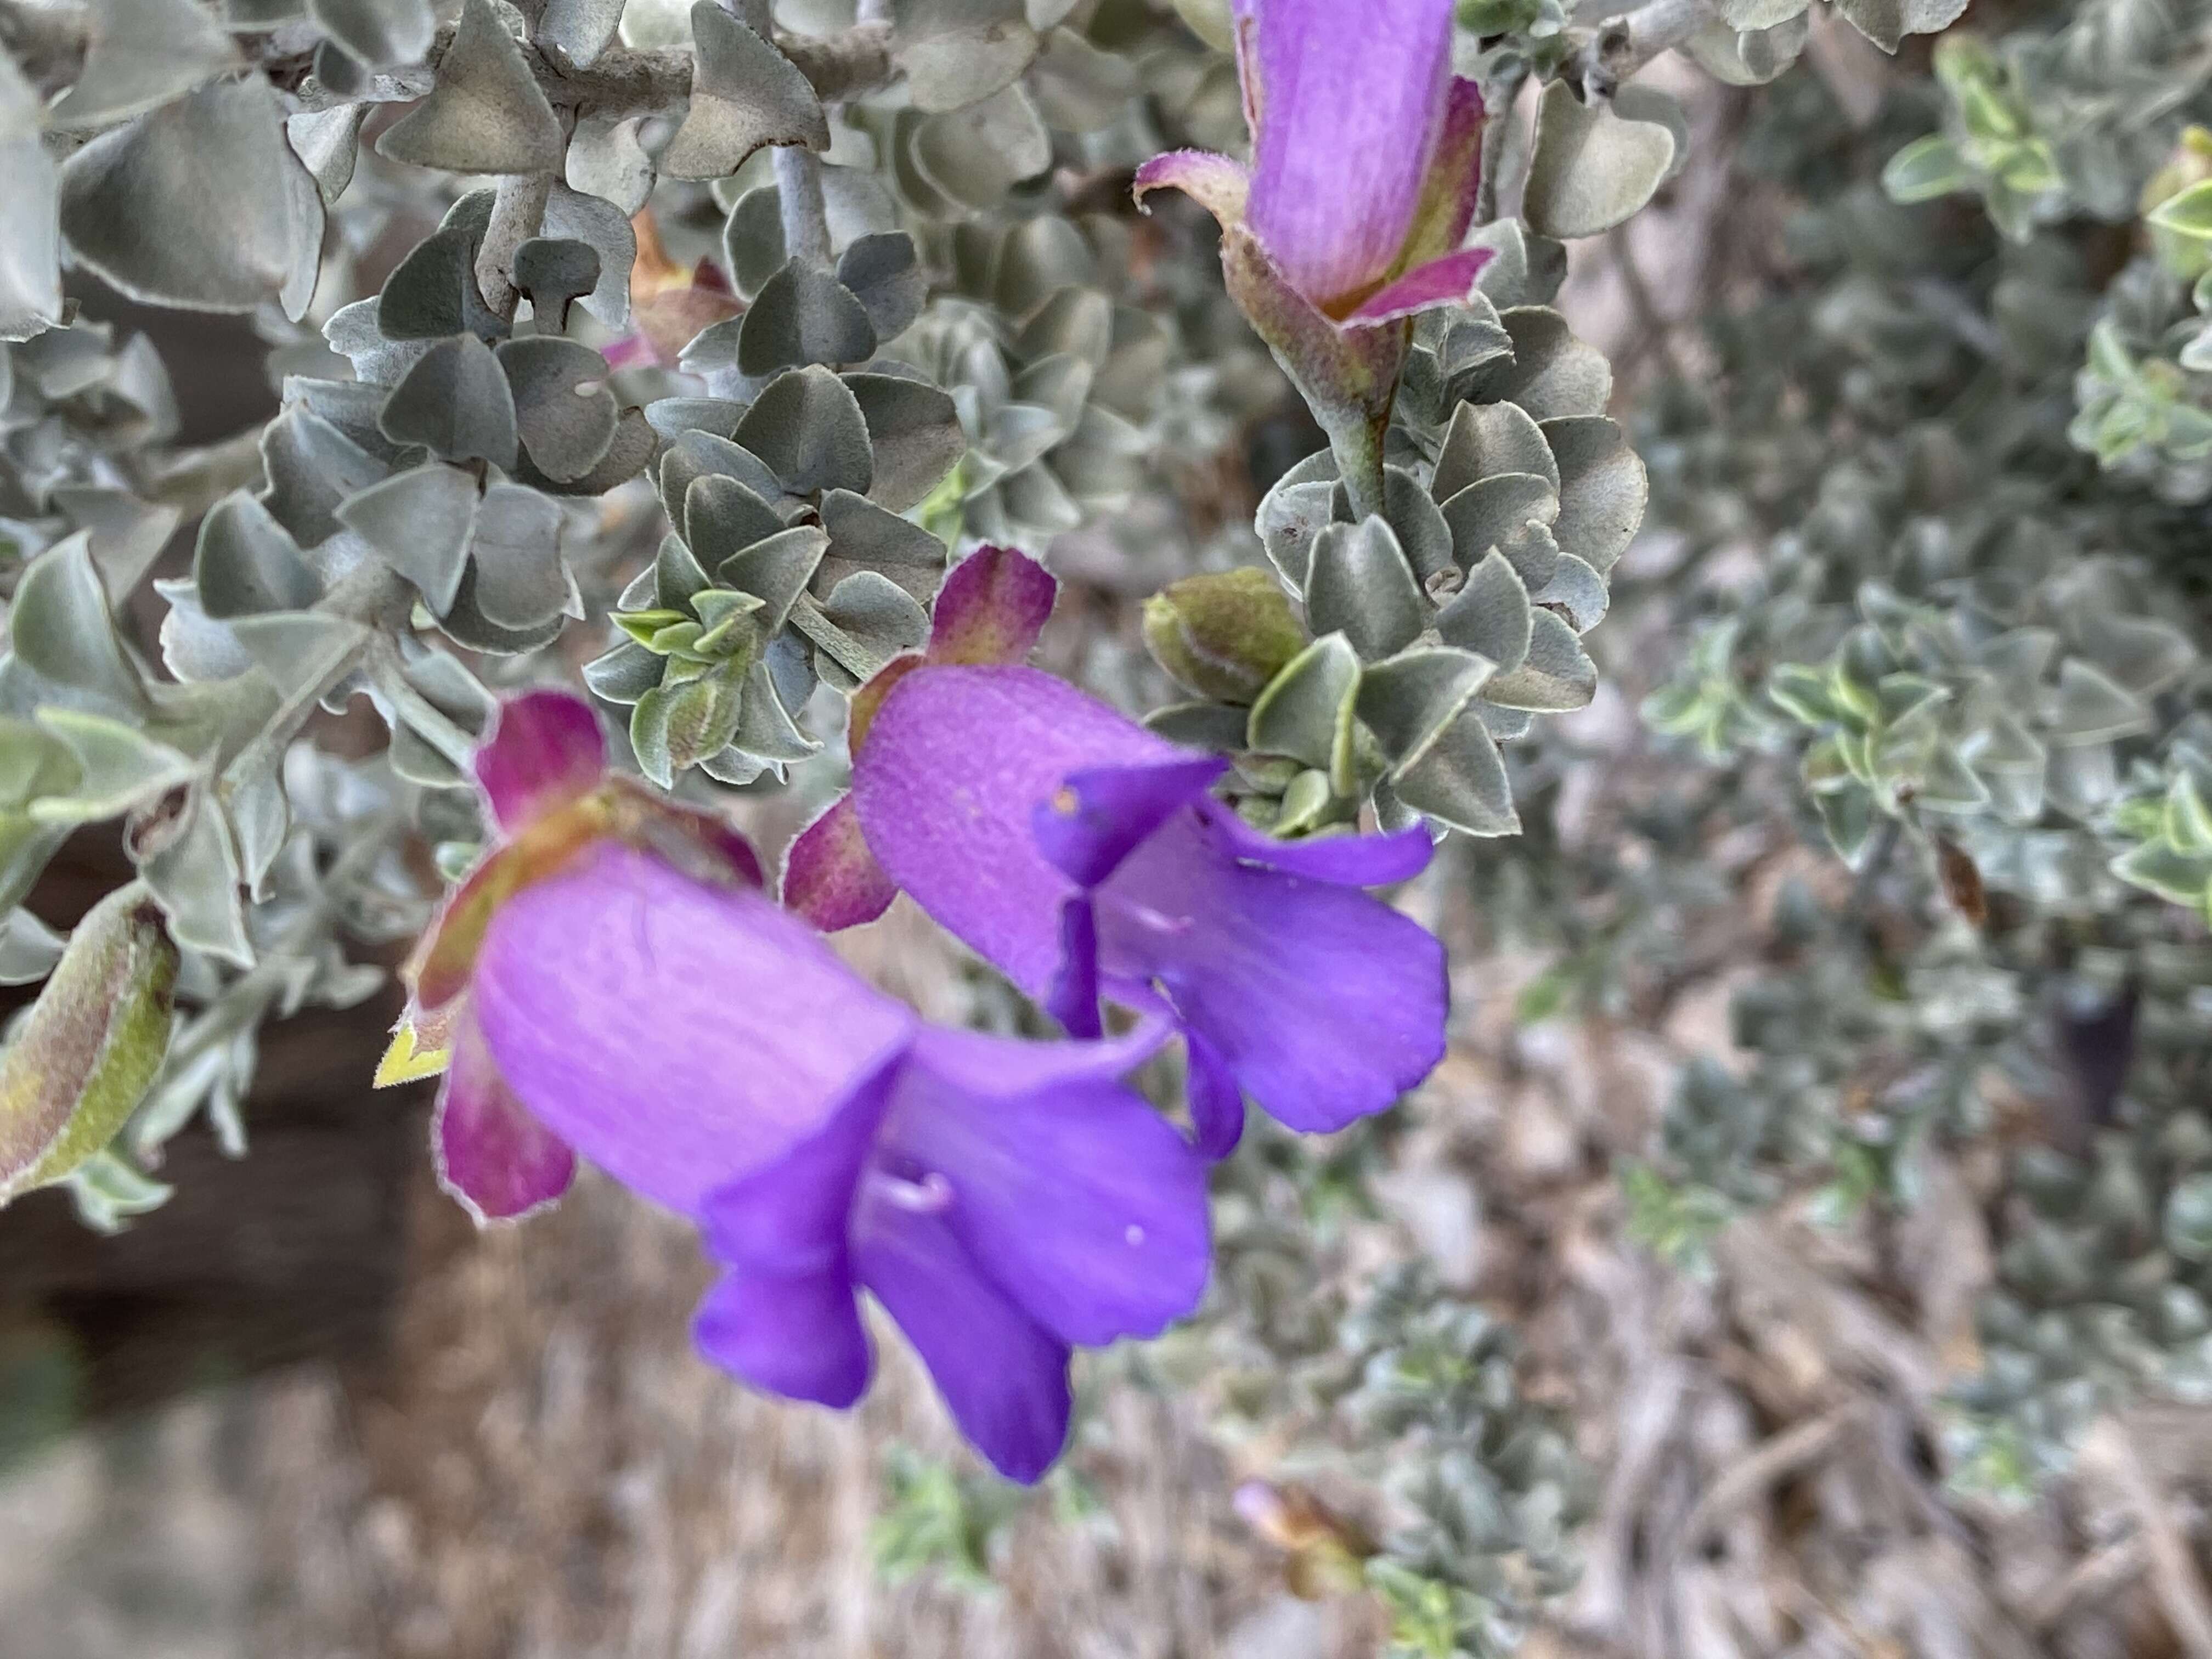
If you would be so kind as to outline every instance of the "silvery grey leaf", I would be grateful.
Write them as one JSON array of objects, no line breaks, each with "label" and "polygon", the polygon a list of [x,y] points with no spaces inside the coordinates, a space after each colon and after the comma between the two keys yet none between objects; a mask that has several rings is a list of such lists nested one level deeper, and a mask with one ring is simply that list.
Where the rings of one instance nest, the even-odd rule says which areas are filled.
[{"label": "silvery grey leaf", "polygon": [[1525,522],[1549,525],[1559,515],[1559,500],[1547,479],[1527,472],[1490,475],[1457,492],[1442,504],[1442,512],[1452,536],[1455,556],[1462,568],[1471,568],[1486,553],[1508,541]]},{"label": "silvery grey leaf", "polygon": [[1504,672],[1518,668],[1528,655],[1533,625],[1531,603],[1522,579],[1501,552],[1492,550],[1474,565],[1463,586],[1440,610],[1435,621],[1438,635],[1447,644],[1485,657]]},{"label": "silvery grey leaf", "polygon": [[474,780],[412,727],[403,722],[391,728],[385,757],[394,775],[428,789],[454,789],[474,787]]},{"label": "silvery grey leaf", "polygon": [[539,46],[556,50],[577,68],[588,68],[614,39],[621,21],[625,0],[549,0],[538,21],[534,37]]},{"label": "silvery grey leaf", "polygon": [[307,0],[309,15],[356,59],[374,70],[420,63],[428,50],[435,32],[436,15],[430,0]]},{"label": "silvery grey leaf", "polygon": [[822,744],[802,732],[780,698],[765,661],[756,661],[748,672],[738,724],[732,741],[743,752],[772,763],[788,763],[804,760],[820,750]]},{"label": "silvery grey leaf", "polygon": [[927,599],[934,592],[943,575],[947,553],[945,544],[918,525],[850,492],[835,489],[824,494],[820,510],[822,526],[831,539],[828,557],[848,565],[878,570],[918,599]]},{"label": "silvery grey leaf", "polygon": [[1436,500],[1443,502],[1480,479],[1498,473],[1531,474],[1544,477],[1556,491],[1559,486],[1559,470],[1542,429],[1523,409],[1513,403],[1481,404],[1462,403],[1455,409],[1437,456],[1431,486]]},{"label": "silvery grey leaf", "polygon": [[[542,648],[559,635],[571,605],[568,605],[547,621],[529,628],[509,628],[493,622],[484,615],[477,600],[478,569],[472,561],[465,571],[451,611],[440,619],[440,627],[453,641],[468,649],[494,655],[520,655]],[[567,584],[572,602],[577,599],[572,582]]]},{"label": "silvery grey leaf", "polygon": [[743,314],[714,322],[694,335],[680,352],[678,367],[684,374],[702,379],[720,378],[726,385],[730,378],[738,374],[738,351],[746,319]]},{"label": "silvery grey leaf", "polygon": [[1573,337],[1563,316],[1544,307],[1518,307],[1500,313],[1500,319],[1513,340],[1513,356],[1492,362],[1477,369],[1461,395],[1475,403],[1515,402],[1540,422],[1559,417],[1602,415],[1613,387],[1610,366],[1601,352]]},{"label": "silvery grey leaf", "polygon": [[872,166],[842,165],[824,161],[820,166],[820,180],[833,253],[841,254],[860,238],[894,231],[902,221],[897,204],[886,182]]},{"label": "silvery grey leaf", "polygon": [[1492,249],[1493,256],[1477,279],[1477,291],[1487,297],[1499,312],[1513,307],[1549,306],[1567,274],[1565,246],[1552,238],[1534,236],[1516,217],[1504,217],[1472,231],[1466,245]]},{"label": "silvery grey leaf", "polygon": [[587,244],[598,253],[599,264],[598,280],[579,301],[585,309],[610,329],[619,330],[628,326],[629,317],[629,280],[636,253],[635,233],[626,213],[617,202],[556,182],[550,191],[541,221],[542,235]]},{"label": "silvery grey leaf", "polygon": [[1553,580],[1563,556],[1548,527],[1533,518],[1513,527],[1498,544],[1497,550],[1506,558],[1531,592],[1547,586]]},{"label": "silvery grey leaf", "polygon": [[1424,585],[1455,569],[1453,538],[1450,528],[1437,502],[1414,474],[1403,467],[1389,466],[1385,472],[1384,514],[1396,537],[1418,582]]},{"label": "silvery grey leaf", "polygon": [[556,480],[538,471],[526,451],[519,456],[513,475],[516,481],[550,494],[577,497],[593,497],[603,495],[640,474],[650,464],[659,441],[642,412],[634,408],[621,410],[612,439],[601,459],[582,475],[572,480]]},{"label": "silvery grey leaf", "polygon": [[311,296],[324,223],[317,185],[286,142],[279,105],[265,81],[257,76],[206,86],[87,143],[62,166],[60,226],[74,254],[124,293],[148,303],[212,311],[246,311],[274,298],[296,320]]},{"label": "silvery grey leaf", "polygon": [[414,248],[386,279],[376,306],[375,323],[384,339],[410,342],[470,331],[488,341],[504,337],[507,325],[483,303],[474,266],[495,199],[495,191],[485,190],[463,194],[447,212],[437,230]]},{"label": "silvery grey leaf", "polygon": [[464,573],[477,503],[477,481],[463,470],[434,462],[395,475],[349,498],[336,509],[339,520],[362,538],[392,568],[415,584],[433,613],[443,617],[452,607]]},{"label": "silvery grey leaf", "polygon": [[681,538],[672,534],[661,539],[652,569],[653,604],[663,610],[688,610],[696,596],[714,585],[708,574]]},{"label": "silvery grey leaf", "polygon": [[288,407],[264,429],[260,445],[267,486],[259,498],[303,550],[316,547],[340,530],[335,512],[339,502],[386,476],[389,469],[330,423],[301,404]]},{"label": "silvery grey leaf", "polygon": [[981,101],[930,117],[914,131],[912,152],[915,163],[938,192],[975,211],[988,211],[1001,204],[1014,185],[1045,170],[1051,162],[1051,138],[1032,103],[1018,85],[1010,85]]},{"label": "silvery grey leaf", "polygon": [[747,299],[759,293],[770,278],[785,267],[787,258],[781,225],[780,190],[773,183],[756,187],[738,198],[724,227],[722,245],[736,293]]},{"label": "silvery grey leaf", "polygon": [[514,466],[518,441],[516,410],[508,381],[492,350],[473,334],[460,334],[433,344],[388,396],[380,423],[386,435],[394,443],[421,444],[447,460],[478,459],[506,470]]},{"label": "silvery grey leaf", "polygon": [[827,119],[811,83],[775,46],[708,0],[697,0],[690,13],[697,60],[690,101],[682,123],[659,159],[659,170],[670,177],[710,179],[732,175],[759,149],[772,145],[799,145],[818,152],[830,145]]},{"label": "silvery grey leaf", "polygon": [[205,617],[189,580],[156,580],[153,586],[167,605],[158,635],[163,662],[179,682],[204,683],[231,679],[252,671],[253,661],[227,626]]},{"label": "silvery grey leaf", "polygon": [[710,473],[723,473],[736,479],[780,514],[786,511],[790,500],[782,483],[763,459],[738,444],[702,429],[685,432],[670,445],[661,459],[659,482],[662,500],[672,520],[681,520],[690,489],[697,477]]},{"label": "silvery grey leaf", "polygon": [[375,74],[343,49],[335,40],[325,38],[316,46],[313,58],[312,78],[326,95],[345,100],[364,100],[374,87]]},{"label": "silvery grey leaf", "polygon": [[1356,702],[1358,717],[1372,731],[1386,755],[1396,757],[1413,755],[1437,738],[1443,727],[1458,718],[1494,671],[1495,665],[1480,654],[1454,648],[1416,647],[1368,666],[1362,676]]},{"label": "silvery grey leaf", "polygon": [[841,365],[864,362],[876,351],[877,334],[868,313],[855,296],[829,271],[804,260],[791,259],[762,289],[740,320],[737,351],[738,368],[749,377],[764,378],[781,369],[807,364]]},{"label": "silvery grey leaf", "polygon": [[748,756],[740,749],[733,745],[715,755],[708,757],[698,762],[699,769],[718,782],[732,787],[742,787],[752,784],[769,770],[769,763]]},{"label": "silvery grey leaf", "polygon": [[996,491],[1012,520],[1030,534],[1055,534],[1079,529],[1085,518],[1081,507],[1048,467],[1037,464],[1000,481]]},{"label": "silvery grey leaf", "polygon": [[976,102],[1017,81],[1036,59],[1044,44],[1038,31],[1024,19],[1021,5],[1005,0],[902,0],[894,9],[893,58],[904,72],[915,105],[923,112],[951,111]]},{"label": "silvery grey leaf", "polygon": [[259,501],[240,489],[222,498],[202,520],[195,553],[193,578],[200,605],[210,617],[221,621],[266,612],[305,611],[323,597],[324,585],[303,556],[295,541]]},{"label": "silvery grey leaf", "polygon": [[1532,606],[1530,642],[1526,658],[1515,670],[1500,672],[1483,689],[1484,700],[1506,708],[1541,713],[1567,712],[1587,706],[1595,693],[1596,669],[1570,626],[1551,611]]},{"label": "silvery grey leaf", "polygon": [[479,504],[470,547],[475,604],[483,617],[496,626],[521,633],[558,619],[569,601],[569,586],[559,552],[560,508],[538,492],[514,484],[495,483],[486,490]]},{"label": "silvery grey leaf", "polygon": [[1895,55],[1906,34],[1937,33],[1956,21],[1965,12],[1967,0],[1836,0],[1837,9],[1861,33],[1884,52]]},{"label": "silvery grey leaf", "polygon": [[1334,519],[1334,503],[1339,484],[1332,465],[1316,467],[1311,459],[1328,460],[1326,451],[1279,478],[1262,500],[1255,515],[1255,527],[1269,558],[1295,594],[1303,594],[1310,573],[1312,542]]},{"label": "silvery grey leaf", "polygon": [[872,483],[856,486],[840,481],[831,487],[853,488],[892,512],[906,512],[923,501],[960,459],[968,447],[954,403],[943,390],[923,382],[884,374],[856,373],[843,376],[843,383],[857,403],[872,451]]},{"label": "silvery grey leaf", "polygon": [[40,141],[41,106],[36,92],[3,52],[0,53],[0,176],[9,179],[9,188],[0,194],[0,341],[23,340],[58,321],[62,312],[57,222],[59,194],[58,173]]},{"label": "silvery grey leaf", "polygon": [[646,405],[643,413],[653,431],[671,445],[687,432],[702,431],[728,441],[747,405],[733,400],[711,398],[661,398]]},{"label": "silvery grey leaf", "polygon": [[495,174],[556,173],[561,169],[565,145],[561,125],[536,82],[523,52],[488,0],[464,0],[454,40],[439,63],[432,93],[380,136],[378,153],[398,161],[463,173]]},{"label": "silvery grey leaf", "polygon": [[1331,633],[1316,641],[1281,671],[1254,702],[1246,729],[1249,748],[1261,753],[1284,755],[1328,773],[1333,780],[1349,779],[1352,763],[1356,701],[1362,671],[1358,656],[1343,635]]},{"label": "silvery grey leaf", "polygon": [[602,267],[599,252],[587,242],[568,238],[538,237],[526,240],[516,249],[513,268],[514,286],[530,298],[533,316],[541,319],[540,327],[550,332],[567,329],[570,303],[594,291],[599,283]]},{"label": "silvery grey leaf", "polygon": [[180,507],[166,504],[149,504],[122,489],[70,485],[56,488],[52,499],[72,529],[88,532],[89,554],[112,607],[122,605],[151,568],[183,516]]},{"label": "silvery grey leaf", "polygon": [[1602,575],[1586,562],[1571,554],[1561,554],[1549,581],[1531,594],[1531,603],[1556,608],[1576,633],[1586,633],[1603,619],[1609,608],[1609,590]]},{"label": "silvery grey leaf", "polygon": [[345,103],[319,111],[288,115],[285,125],[288,142],[315,181],[320,197],[326,208],[336,202],[349,185],[357,164],[360,132],[371,106],[365,103]]},{"label": "silvery grey leaf", "polygon": [[1188,702],[1166,706],[1152,711],[1144,717],[1144,726],[1170,741],[1215,753],[1229,753],[1243,749],[1246,742],[1247,710],[1212,702]]},{"label": "silvery grey leaf", "polygon": [[1711,22],[1689,35],[1681,49],[1705,71],[1726,84],[1739,86],[1762,85],[1775,79],[1792,66],[1802,54],[1809,38],[1809,7],[1793,18],[1761,30],[1740,31],[1723,21]]},{"label": "silvery grey leaf", "polygon": [[750,546],[722,562],[714,574],[720,584],[763,599],[763,607],[757,616],[765,633],[772,634],[784,625],[794,604],[807,587],[828,546],[828,538],[817,526],[802,526],[786,530]]},{"label": "silvery grey leaf", "polygon": [[582,672],[588,689],[606,702],[631,706],[659,683],[664,666],[663,659],[636,641],[625,639],[607,653],[585,665]]},{"label": "silvery grey leaf", "polygon": [[[836,487],[866,494],[875,474],[869,427],[854,388],[827,368],[813,366],[788,371],[768,386],[738,424],[735,441],[765,463],[791,493],[805,495]],[[913,383],[891,381],[905,392]],[[877,378],[855,375],[855,381]]]},{"label": "silvery grey leaf", "polygon": [[1516,834],[1521,827],[1505,769],[1495,740],[1474,709],[1444,726],[1426,747],[1407,757],[1389,775],[1389,786],[1398,801],[1447,825],[1480,837]]},{"label": "silvery grey leaf", "polygon": [[1602,574],[1609,572],[1633,538],[1641,524],[1650,494],[1646,467],[1617,424],[1601,416],[1546,421],[1541,430],[1558,464],[1560,480],[1560,509],[1552,527],[1561,545]]},{"label": "silvery grey leaf", "polygon": [[169,934],[181,946],[202,951],[240,968],[252,966],[253,958],[239,890],[242,872],[228,824],[206,790],[191,791],[181,820],[160,848],[139,864],[139,872],[167,917]]},{"label": "silvery grey leaf", "polygon": [[1675,136],[1668,125],[1628,118],[1605,101],[1584,104],[1564,81],[1555,81],[1545,91],[1540,106],[1535,146],[1524,193],[1523,216],[1531,228],[1542,234],[1571,240],[1600,234],[1626,222],[1649,202],[1675,162]]},{"label": "silvery grey leaf", "polygon": [[1128,58],[1096,47],[1070,27],[1057,27],[1048,34],[1027,82],[1043,117],[1052,128],[1075,133],[1091,132],[1113,123],[1139,89],[1137,65]]},{"label": "silvery grey leaf", "polygon": [[50,547],[23,569],[16,586],[7,621],[9,641],[15,656],[29,669],[49,680],[89,695],[98,707],[125,714],[143,709],[145,701],[140,678],[116,634],[98,573],[90,557],[88,536],[82,532]]},{"label": "silvery grey leaf", "polygon": [[1107,295],[1093,288],[1072,283],[1055,289],[1034,306],[1023,307],[1026,318],[1015,338],[1014,351],[1022,360],[1033,362],[1056,353],[1078,357],[1096,370],[1106,369],[1113,349],[1115,319],[1115,307]]},{"label": "silvery grey leaf", "polygon": [[2075,745],[2100,743],[2149,729],[2152,723],[2149,706],[2096,666],[2080,657],[2068,657],[2062,665],[2047,720],[2053,743]]},{"label": "silvery grey leaf", "polygon": [[371,633],[362,623],[322,611],[258,613],[231,619],[232,631],[257,665],[288,700],[313,701],[342,673]]},{"label": "silvery grey leaf", "polygon": [[283,402],[287,405],[300,404],[327,422],[386,465],[406,465],[421,457],[419,446],[395,443],[383,433],[380,422],[389,387],[356,380],[340,380],[287,376],[283,384]]},{"label": "silvery grey leaf", "polygon": [[565,182],[577,192],[609,200],[626,217],[641,209],[651,192],[655,172],[639,136],[642,118],[627,113],[580,112],[570,139],[566,161]]},{"label": "silvery grey leaf", "polygon": [[920,314],[927,297],[928,283],[909,234],[902,231],[864,234],[847,246],[837,263],[836,279],[855,298],[866,314],[879,341],[890,342],[905,331]]},{"label": "silvery grey leaf", "polygon": [[1811,0],[1719,0],[1715,9],[1717,17],[1732,28],[1748,31],[1767,28],[1807,13]]},{"label": "silvery grey leaf", "polygon": [[1069,434],[1069,425],[1056,410],[1035,404],[1007,403],[992,411],[981,434],[979,448],[996,470],[994,478],[1030,466],[1056,447]]},{"label": "silvery grey leaf", "polygon": [[2156,617],[2118,615],[2092,604],[2085,606],[2072,619],[2071,635],[2080,649],[2110,675],[2113,681],[2136,695],[2150,697],[2167,689],[2184,676],[2196,662],[2197,654],[2187,635],[2170,623]]},{"label": "silvery grey leaf", "polygon": [[450,653],[424,647],[404,661],[401,671],[404,679],[441,714],[469,736],[480,738],[489,730],[498,709],[497,698]]},{"label": "silvery grey leaf", "polygon": [[290,804],[276,763],[228,786],[226,798],[242,877],[252,904],[266,903],[275,891],[270,872],[290,831],[292,822]]},{"label": "silvery grey leaf", "polygon": [[83,711],[48,708],[36,716],[40,727],[65,744],[76,764],[79,777],[66,795],[35,799],[30,803],[31,816],[40,823],[91,823],[113,817],[188,781],[198,769],[192,757],[148,736],[134,724]]},{"label": "silvery grey leaf", "polygon": [[1147,436],[1119,416],[1093,402],[1086,406],[1068,439],[1051,453],[1050,468],[1075,499],[1090,507],[1106,508],[1121,506],[1143,478],[1143,463],[1152,447]]},{"label": "silvery grey leaf", "polygon": [[229,35],[215,17],[191,0],[98,0],[85,14],[89,48],[76,82],[47,112],[50,125],[65,131],[99,127],[150,110],[207,82],[241,67],[241,59]]},{"label": "silvery grey leaf", "polygon": [[707,473],[693,477],[684,495],[682,511],[683,539],[703,570],[718,569],[725,561],[752,544],[782,532],[786,526],[759,495],[733,477],[720,473]]},{"label": "silvery grey leaf", "polygon": [[620,410],[605,383],[609,370],[602,355],[576,342],[543,335],[504,342],[496,349],[497,362],[506,374],[513,396],[514,415],[520,442],[540,472],[556,480],[572,480],[586,475],[605,456],[614,438]]},{"label": "silvery grey leaf", "polygon": [[921,647],[929,637],[929,618],[920,602],[890,579],[875,571],[860,571],[842,579],[831,591],[823,607],[826,618],[884,658]]},{"label": "silvery grey leaf", "polygon": [[35,983],[45,979],[59,960],[66,941],[29,910],[19,908],[12,909],[0,924],[0,985],[15,986]]}]

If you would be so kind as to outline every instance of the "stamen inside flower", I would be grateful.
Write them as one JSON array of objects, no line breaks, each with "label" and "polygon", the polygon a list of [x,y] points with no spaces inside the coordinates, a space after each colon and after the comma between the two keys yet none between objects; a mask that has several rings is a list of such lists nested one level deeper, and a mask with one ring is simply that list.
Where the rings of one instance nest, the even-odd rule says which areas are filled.
[{"label": "stamen inside flower", "polygon": [[870,1171],[866,1180],[871,1193],[897,1209],[912,1213],[925,1215],[941,1213],[951,1206],[954,1192],[948,1180],[939,1171],[928,1171],[915,1181],[878,1170]]}]

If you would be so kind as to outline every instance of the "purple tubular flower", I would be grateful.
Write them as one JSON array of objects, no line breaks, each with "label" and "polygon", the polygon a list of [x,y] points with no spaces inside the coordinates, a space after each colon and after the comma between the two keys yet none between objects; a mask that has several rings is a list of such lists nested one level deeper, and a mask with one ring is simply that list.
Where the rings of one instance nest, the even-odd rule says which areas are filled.
[{"label": "purple tubular flower", "polygon": [[1358,889],[1417,874],[1432,851],[1424,831],[1286,844],[1255,832],[1206,792],[1226,763],[1163,740],[1059,680],[1024,666],[921,666],[907,674],[885,696],[854,766],[854,804],[870,850],[889,879],[1053,1012],[1075,1036],[1098,1030],[1098,995],[1172,1019],[1188,1039],[1194,1121],[1201,1150],[1219,1157],[1237,1140],[1245,1093],[1291,1128],[1328,1132],[1387,1107],[1425,1077],[1443,1054],[1448,999],[1443,951],[1427,931]]},{"label": "purple tubular flower", "polygon": [[728,1273],[701,1309],[696,1335],[708,1358],[770,1392],[842,1407],[864,1392],[872,1365],[855,1292],[869,1290],[909,1337],[967,1437],[1009,1478],[1034,1481],[1057,1455],[1066,1435],[1070,1349],[1155,1333],[1195,1307],[1205,1285],[1209,1243],[1203,1167],[1168,1123],[1116,1079],[1167,1035],[1158,1025],[1113,1043],[1030,1043],[934,1029],[853,975],[807,926],[752,890],[698,883],[641,849],[611,842],[507,899],[489,924],[471,988],[483,1044],[509,1089],[562,1141],[635,1189],[698,1220]]},{"label": "purple tubular flower", "polygon": [[1484,111],[1479,88],[1451,73],[1454,0],[1236,0],[1237,57],[1255,149],[1251,167],[1213,153],[1180,150],[1152,158],[1135,175],[1136,196],[1169,186],[1192,196],[1222,223],[1224,275],[1231,294],[1303,392],[1330,436],[1357,507],[1380,510],[1381,436],[1407,348],[1403,319],[1437,306],[1466,301],[1490,252],[1462,247],[1477,198]]}]

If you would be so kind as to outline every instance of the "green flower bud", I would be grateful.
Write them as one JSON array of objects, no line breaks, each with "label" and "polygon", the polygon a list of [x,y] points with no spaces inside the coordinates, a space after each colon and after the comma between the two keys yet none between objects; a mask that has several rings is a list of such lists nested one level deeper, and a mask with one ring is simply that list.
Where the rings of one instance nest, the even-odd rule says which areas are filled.
[{"label": "green flower bud", "polygon": [[82,921],[15,1040],[0,1054],[0,1200],[66,1177],[112,1140],[159,1074],[168,1044],[179,955],[165,930],[161,911],[143,887],[134,884],[104,898]]},{"label": "green flower bud", "polygon": [[1145,640],[1155,659],[1177,683],[1201,696],[1237,704],[1248,704],[1308,642],[1289,600],[1270,573],[1254,566],[1225,573],[1201,574],[1176,581],[1146,602],[1143,623]]}]

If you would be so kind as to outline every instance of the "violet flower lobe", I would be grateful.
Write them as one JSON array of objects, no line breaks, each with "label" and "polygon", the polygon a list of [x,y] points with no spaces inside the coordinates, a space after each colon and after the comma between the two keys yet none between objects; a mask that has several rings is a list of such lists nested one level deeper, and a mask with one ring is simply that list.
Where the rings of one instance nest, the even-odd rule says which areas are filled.
[{"label": "violet flower lobe", "polygon": [[1359,511],[1380,507],[1381,438],[1407,350],[1407,319],[1437,305],[1465,301],[1490,253],[1461,246],[1474,217],[1485,111],[1476,84],[1451,74],[1454,0],[1235,0],[1237,59],[1254,147],[1251,167],[1207,151],[1174,151],[1146,162],[1134,180],[1138,197],[1170,186],[1192,196],[1222,223],[1224,274],[1231,295],[1295,381],[1328,432]]},{"label": "violet flower lobe", "polygon": [[[1101,997],[1170,1019],[1186,1038],[1193,1121],[1200,1149],[1218,1158],[1237,1144],[1246,1094],[1291,1128],[1328,1132],[1388,1107],[1431,1072],[1443,1054],[1448,997],[1443,949],[1424,928],[1359,889],[1415,875],[1433,850],[1425,831],[1283,842],[1254,831],[1208,792],[1227,763],[1165,741],[1063,682],[1027,666],[945,659],[934,638],[928,655],[907,662],[875,701],[854,755],[854,790],[794,844],[785,877],[786,902],[832,927],[868,919],[899,889],[1051,1011],[1078,1037],[1099,1032]],[[1050,579],[1019,554],[985,549],[954,572],[939,604],[941,634],[973,635],[982,569],[995,592],[1050,595]],[[1000,631],[1024,656],[1035,629]]]},{"label": "violet flower lobe", "polygon": [[507,706],[477,768],[506,836],[452,899],[414,965],[415,998],[394,1052],[415,1055],[426,1032],[443,1040],[447,1073],[438,1129],[441,1176],[479,1215],[514,1215],[558,1194],[579,1157],[698,1224],[728,1273],[702,1306],[695,1333],[706,1357],[739,1376],[785,1396],[847,1407],[866,1389],[872,1363],[856,1295],[867,1289],[908,1335],[966,1435],[1011,1479],[1035,1480],[1066,1437],[1071,1348],[1156,1333],[1200,1300],[1209,1257],[1204,1167],[1170,1127],[1116,1079],[1166,1036],[1157,1025],[1115,1043],[1027,1043],[934,1029],[853,975],[809,927],[763,896],[745,844],[714,821],[603,774],[591,710],[564,693],[534,693]]}]

